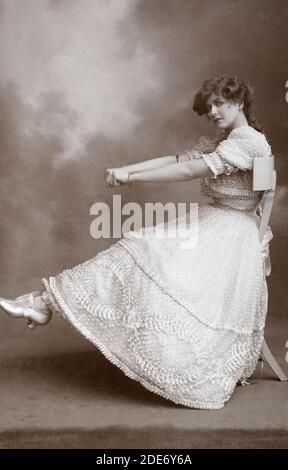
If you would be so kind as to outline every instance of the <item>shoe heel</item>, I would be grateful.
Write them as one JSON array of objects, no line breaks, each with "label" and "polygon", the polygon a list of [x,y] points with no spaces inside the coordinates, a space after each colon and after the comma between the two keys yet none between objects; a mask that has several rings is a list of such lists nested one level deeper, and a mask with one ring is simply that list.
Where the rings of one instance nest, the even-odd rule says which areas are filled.
[{"label": "shoe heel", "polygon": [[37,325],[35,322],[29,319],[27,322],[27,327],[32,330],[34,330]]}]

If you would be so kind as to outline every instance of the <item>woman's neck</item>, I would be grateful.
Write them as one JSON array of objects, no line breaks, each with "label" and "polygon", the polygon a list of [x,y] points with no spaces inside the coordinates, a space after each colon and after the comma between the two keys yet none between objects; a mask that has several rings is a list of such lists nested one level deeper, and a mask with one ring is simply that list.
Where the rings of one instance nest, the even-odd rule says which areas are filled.
[{"label": "woman's neck", "polygon": [[249,125],[248,121],[244,113],[245,112],[241,112],[243,111],[239,112],[233,123],[229,127],[228,132],[230,132],[234,129],[238,127],[246,126],[250,126]]}]

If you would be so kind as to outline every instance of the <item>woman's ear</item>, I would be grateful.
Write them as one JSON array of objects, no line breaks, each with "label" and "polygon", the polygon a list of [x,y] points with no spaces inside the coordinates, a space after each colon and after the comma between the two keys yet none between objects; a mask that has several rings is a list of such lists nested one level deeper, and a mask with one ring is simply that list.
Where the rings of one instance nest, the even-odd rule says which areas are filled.
[{"label": "woman's ear", "polygon": [[243,110],[244,106],[244,102],[242,101],[239,105],[239,110]]}]

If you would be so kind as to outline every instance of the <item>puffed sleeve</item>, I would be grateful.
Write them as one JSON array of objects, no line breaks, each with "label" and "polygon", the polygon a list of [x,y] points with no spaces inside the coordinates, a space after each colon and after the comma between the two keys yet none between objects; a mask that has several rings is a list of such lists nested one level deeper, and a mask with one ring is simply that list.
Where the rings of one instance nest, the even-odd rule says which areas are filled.
[{"label": "puffed sleeve", "polygon": [[198,141],[191,150],[187,150],[183,153],[177,155],[177,161],[181,163],[182,162],[197,159],[203,158],[209,168],[210,168],[214,175],[212,178],[217,178],[217,176],[223,173],[229,175],[233,172],[239,171],[237,170],[239,169],[224,160],[216,151],[218,147],[219,141],[219,137],[213,139],[206,136],[201,136]]},{"label": "puffed sleeve", "polygon": [[253,128],[246,126],[233,129],[226,139],[221,141],[213,152],[201,156],[213,173],[215,178],[224,173],[229,175],[240,170],[243,171],[252,170],[253,166],[253,159],[263,156],[271,154],[271,149],[264,135]]}]

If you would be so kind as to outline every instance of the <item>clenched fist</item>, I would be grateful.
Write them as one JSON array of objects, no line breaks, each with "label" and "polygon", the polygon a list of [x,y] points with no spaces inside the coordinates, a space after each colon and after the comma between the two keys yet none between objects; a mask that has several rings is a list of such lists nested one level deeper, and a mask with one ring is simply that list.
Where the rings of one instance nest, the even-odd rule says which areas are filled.
[{"label": "clenched fist", "polygon": [[129,181],[129,176],[128,172],[125,171],[120,168],[116,168],[114,169],[107,169],[106,172],[105,180],[108,185],[112,187],[114,186],[118,186],[122,184],[127,184]]}]

